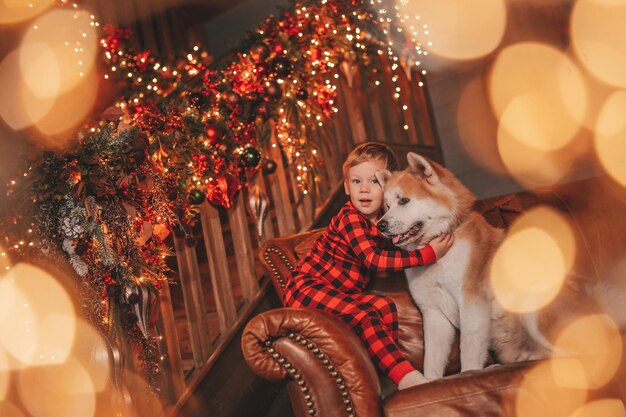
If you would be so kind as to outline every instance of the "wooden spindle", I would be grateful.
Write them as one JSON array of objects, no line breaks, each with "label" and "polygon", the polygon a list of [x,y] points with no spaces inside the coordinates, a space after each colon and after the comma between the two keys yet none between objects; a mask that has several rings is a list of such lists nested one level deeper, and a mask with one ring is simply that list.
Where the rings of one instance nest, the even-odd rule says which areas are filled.
[{"label": "wooden spindle", "polygon": [[189,334],[192,350],[194,367],[198,368],[204,363],[209,354],[211,345],[210,340],[209,329],[202,285],[195,248],[196,247],[187,245],[184,238],[175,237],[174,240],[180,283],[183,295]]},{"label": "wooden spindle", "polygon": [[255,269],[254,256],[249,231],[244,199],[241,192],[235,199],[235,205],[232,209],[228,210],[229,223],[230,223],[240,283],[244,299],[248,302],[253,299],[259,289]]},{"label": "wooden spindle", "polygon": [[235,323],[237,316],[232,289],[231,276],[229,271],[228,260],[222,233],[223,233],[218,210],[206,201],[199,206],[200,210],[200,215],[205,246],[210,273],[210,278],[215,299],[220,331],[224,333]]},{"label": "wooden spindle", "polygon": [[184,374],[180,344],[177,332],[169,284],[165,283],[160,290],[158,298],[159,313],[159,321],[158,325],[164,340],[159,344],[163,347],[163,352],[168,359],[164,368],[165,374],[163,380],[167,383],[166,394],[173,402],[183,393],[185,387]]}]

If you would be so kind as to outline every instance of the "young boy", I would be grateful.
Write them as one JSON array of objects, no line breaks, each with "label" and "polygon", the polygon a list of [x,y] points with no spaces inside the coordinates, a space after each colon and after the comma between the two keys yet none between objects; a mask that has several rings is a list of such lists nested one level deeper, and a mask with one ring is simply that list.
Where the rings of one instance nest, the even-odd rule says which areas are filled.
[{"label": "young boy", "polygon": [[414,266],[431,264],[446,253],[453,243],[453,235],[445,235],[435,239],[420,250],[409,252],[398,249],[388,250],[382,248],[389,243],[375,226],[383,201],[383,192],[374,175],[378,169],[398,170],[395,154],[385,144],[370,142],[358,146],[350,153],[343,166],[345,192],[351,199],[330,222],[329,227],[317,241],[292,274],[285,287],[283,302],[284,306],[314,308],[336,316],[354,329],[365,345],[374,363],[402,390],[426,381],[422,375],[411,365],[398,348],[398,322],[396,305],[386,296],[364,293],[372,273],[398,271]]}]

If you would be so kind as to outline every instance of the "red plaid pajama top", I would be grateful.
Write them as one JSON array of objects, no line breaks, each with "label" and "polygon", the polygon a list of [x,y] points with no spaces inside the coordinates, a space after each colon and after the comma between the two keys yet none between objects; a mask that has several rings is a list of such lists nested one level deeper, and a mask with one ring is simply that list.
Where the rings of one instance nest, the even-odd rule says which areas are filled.
[{"label": "red plaid pajama top", "polygon": [[398,349],[398,326],[396,306],[388,297],[363,293],[370,279],[372,273],[400,271],[406,268],[435,262],[436,256],[430,244],[418,251],[405,251],[398,249],[385,249],[389,242],[368,219],[349,202],[331,220],[328,228],[315,243],[305,258],[299,263],[286,284],[283,299],[284,306],[315,308],[337,317],[352,327],[363,341],[376,365],[397,384],[404,375],[414,369]]}]

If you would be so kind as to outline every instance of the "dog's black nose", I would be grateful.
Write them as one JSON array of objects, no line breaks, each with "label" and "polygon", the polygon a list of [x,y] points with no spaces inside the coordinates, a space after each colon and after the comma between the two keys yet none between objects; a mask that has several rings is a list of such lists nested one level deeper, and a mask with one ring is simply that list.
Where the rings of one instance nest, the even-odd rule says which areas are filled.
[{"label": "dog's black nose", "polygon": [[387,228],[388,226],[388,222],[384,220],[382,220],[377,223],[377,227],[380,231],[384,232]]}]

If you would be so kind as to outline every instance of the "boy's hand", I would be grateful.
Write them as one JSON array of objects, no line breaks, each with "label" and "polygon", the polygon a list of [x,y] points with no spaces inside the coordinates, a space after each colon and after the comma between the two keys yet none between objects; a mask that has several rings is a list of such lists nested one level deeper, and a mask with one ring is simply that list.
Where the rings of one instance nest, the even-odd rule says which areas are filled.
[{"label": "boy's hand", "polygon": [[437,237],[432,240],[430,244],[434,251],[437,259],[438,260],[446,254],[454,242],[454,233],[447,233],[449,234],[444,234]]}]

